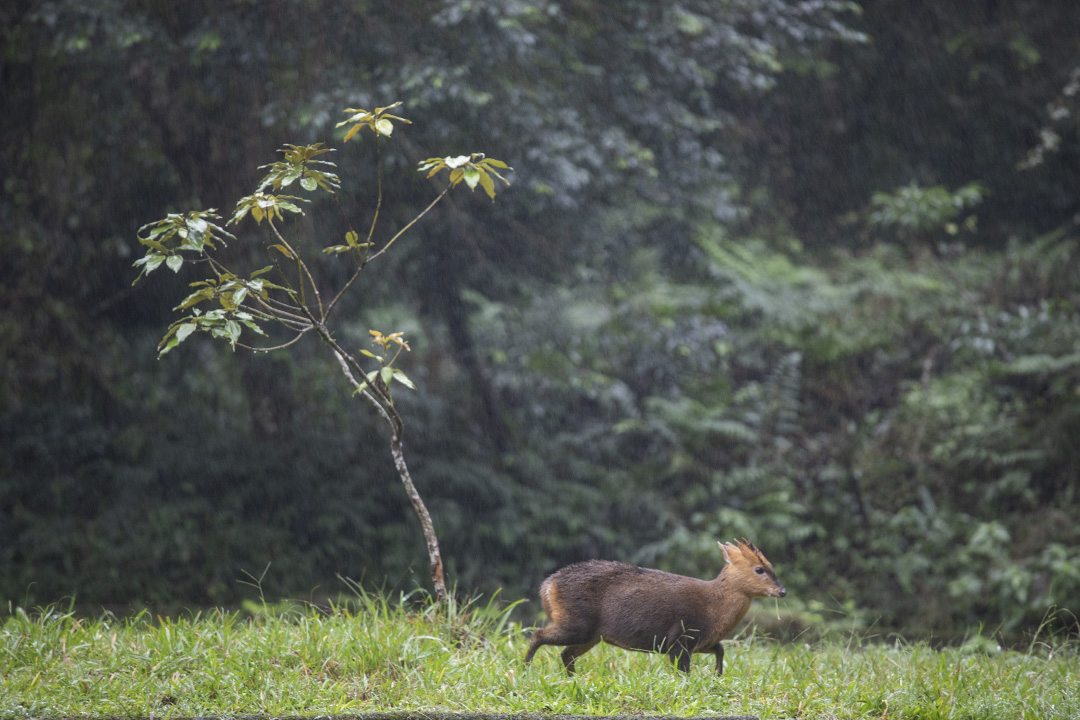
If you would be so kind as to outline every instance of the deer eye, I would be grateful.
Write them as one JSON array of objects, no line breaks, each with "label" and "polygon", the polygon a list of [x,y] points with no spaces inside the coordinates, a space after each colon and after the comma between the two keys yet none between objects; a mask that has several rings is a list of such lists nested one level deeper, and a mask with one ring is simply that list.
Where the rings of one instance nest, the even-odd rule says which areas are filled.
[{"label": "deer eye", "polygon": [[760,575],[764,575],[765,573],[764,569],[760,566],[756,566],[754,569],[754,572]]}]

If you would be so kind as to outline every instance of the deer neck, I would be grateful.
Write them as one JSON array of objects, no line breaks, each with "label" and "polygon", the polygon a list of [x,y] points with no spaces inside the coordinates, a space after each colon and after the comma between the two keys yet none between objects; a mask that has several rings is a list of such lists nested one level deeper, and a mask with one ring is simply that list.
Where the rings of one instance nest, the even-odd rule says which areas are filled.
[{"label": "deer neck", "polygon": [[713,600],[710,606],[713,621],[723,637],[729,634],[746,615],[751,605],[753,598],[740,587],[738,580],[729,573],[730,565],[721,572],[719,576],[710,582],[712,586]]}]

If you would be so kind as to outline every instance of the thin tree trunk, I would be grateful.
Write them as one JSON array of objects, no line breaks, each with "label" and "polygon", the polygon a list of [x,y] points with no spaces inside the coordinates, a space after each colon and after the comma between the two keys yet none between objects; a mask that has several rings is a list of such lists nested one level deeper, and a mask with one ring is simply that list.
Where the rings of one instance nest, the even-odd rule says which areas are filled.
[{"label": "thin tree trunk", "polygon": [[[403,422],[393,407],[388,408],[372,395],[370,389],[360,392],[374,407],[389,427],[391,435],[391,450],[397,471],[420,523],[425,539],[429,556],[431,575],[437,601],[443,601],[447,595],[441,553],[431,517],[413,482],[404,457],[402,435],[404,427]],[[345,375],[355,388],[361,387],[352,370],[355,360],[340,348],[325,329],[321,328],[320,336],[334,352]]]},{"label": "thin tree trunk", "polygon": [[426,506],[414,485],[403,454],[401,434],[393,433],[391,440],[391,449],[399,475],[422,527],[430,560],[430,570],[437,600],[441,601],[447,597],[442,558],[437,538],[431,518]]}]

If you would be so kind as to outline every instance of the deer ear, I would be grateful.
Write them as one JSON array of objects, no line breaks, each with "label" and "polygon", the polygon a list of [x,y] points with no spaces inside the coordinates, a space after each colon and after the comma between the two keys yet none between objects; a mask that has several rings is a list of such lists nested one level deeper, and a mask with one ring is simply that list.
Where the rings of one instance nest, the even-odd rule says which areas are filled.
[{"label": "deer ear", "polygon": [[729,545],[718,541],[718,544],[723,553],[726,563],[731,564],[732,562],[729,551]]}]

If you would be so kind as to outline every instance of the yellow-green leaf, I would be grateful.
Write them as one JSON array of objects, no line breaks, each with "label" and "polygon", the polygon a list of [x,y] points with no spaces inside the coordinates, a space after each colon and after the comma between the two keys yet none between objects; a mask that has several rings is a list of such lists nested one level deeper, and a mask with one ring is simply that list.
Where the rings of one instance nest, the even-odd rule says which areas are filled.
[{"label": "yellow-green leaf", "polygon": [[479,182],[480,172],[475,166],[471,166],[464,168],[464,179],[466,183],[471,190],[474,190]]},{"label": "yellow-green leaf", "polygon": [[347,142],[359,132],[362,127],[362,124],[357,123],[351,128],[347,132],[344,138],[343,142]]},{"label": "yellow-green leaf", "polygon": [[140,243],[156,250],[162,253],[169,253],[168,249],[161,243],[150,238],[142,238],[138,238]]},{"label": "yellow-green leaf", "polygon": [[177,328],[175,336],[177,340],[177,343],[182,342],[193,332],[197,329],[197,325],[190,323],[186,323],[181,325]]},{"label": "yellow-green leaf", "polygon": [[395,369],[393,374],[393,378],[410,389],[414,390],[417,388],[414,384],[402,371]]},{"label": "yellow-green leaf", "polygon": [[480,174],[480,183],[483,187],[489,198],[494,199],[495,195],[495,189],[494,182],[488,173],[481,171]]},{"label": "yellow-green leaf", "polygon": [[225,332],[231,343],[234,344],[238,341],[241,333],[241,326],[234,320],[229,319],[225,323]]},{"label": "yellow-green leaf", "polygon": [[185,310],[197,304],[205,301],[213,297],[215,290],[211,287],[207,287],[191,294],[178,306],[173,310]]}]

